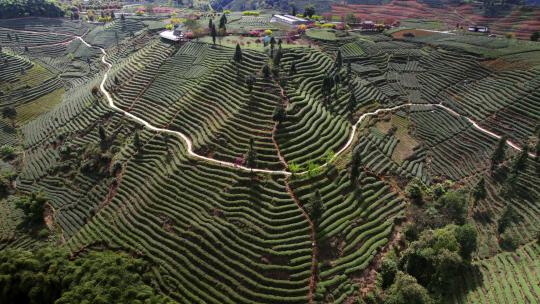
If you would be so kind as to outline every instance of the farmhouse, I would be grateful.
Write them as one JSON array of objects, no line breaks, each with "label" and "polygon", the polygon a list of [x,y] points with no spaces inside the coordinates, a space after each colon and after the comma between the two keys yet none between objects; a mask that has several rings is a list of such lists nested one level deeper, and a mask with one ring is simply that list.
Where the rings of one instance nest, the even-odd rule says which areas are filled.
[{"label": "farmhouse", "polygon": [[185,36],[180,29],[176,29],[174,30],[167,30],[160,33],[160,37],[166,40],[169,40],[174,42],[183,41],[185,37]]},{"label": "farmhouse", "polygon": [[278,22],[290,25],[295,25],[306,24],[309,22],[305,19],[290,15],[273,15],[270,22]]},{"label": "farmhouse", "polygon": [[471,32],[476,32],[487,33],[489,32],[489,28],[486,26],[479,26],[471,25],[468,27],[468,31]]}]

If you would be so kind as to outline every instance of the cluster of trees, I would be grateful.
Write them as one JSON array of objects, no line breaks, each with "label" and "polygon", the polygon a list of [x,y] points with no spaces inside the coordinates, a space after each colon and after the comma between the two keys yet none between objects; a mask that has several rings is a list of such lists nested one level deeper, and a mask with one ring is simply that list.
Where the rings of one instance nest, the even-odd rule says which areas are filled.
[{"label": "cluster of trees", "polygon": [[[528,144],[524,144],[521,152],[509,159],[506,154],[507,144],[507,136],[501,137],[494,150],[491,159],[491,174],[493,178],[501,184],[499,194],[508,202],[505,207],[503,213],[497,223],[497,232],[499,235],[499,244],[502,249],[507,250],[515,250],[519,243],[507,229],[512,223],[520,220],[521,218],[510,203],[510,199],[517,196],[526,197],[531,195],[530,191],[525,190],[520,183],[520,177],[530,164],[529,155],[532,149],[536,154],[537,173],[540,168],[540,162],[538,162],[540,151],[540,126],[536,131],[536,145],[534,149],[530,148]],[[481,190],[484,186],[485,181],[482,178],[473,190],[473,196],[477,199],[485,198],[486,192]]]},{"label": "cluster of trees", "polygon": [[472,268],[470,263],[473,255],[477,248],[477,232],[474,226],[465,223],[467,214],[468,196],[466,192],[451,190],[452,182],[447,182],[428,187],[418,180],[414,180],[407,186],[407,193],[413,204],[408,212],[411,220],[404,232],[407,248],[399,255],[395,252],[391,252],[383,261],[380,269],[381,285],[384,291],[376,297],[372,295],[377,302],[392,304],[417,303],[421,304],[434,303],[455,291],[456,283],[464,272]]},{"label": "cluster of trees", "polygon": [[477,234],[475,228],[470,225],[459,226],[452,224],[442,228],[423,231],[418,240],[412,242],[399,258],[395,255],[390,256],[383,261],[380,271],[382,282],[382,286],[385,290],[382,302],[386,304],[399,304],[414,303],[423,304],[434,303],[455,291],[458,286],[456,286],[462,273],[471,267],[470,263],[472,254],[477,249]]},{"label": "cluster of trees", "polygon": [[147,274],[149,265],[140,259],[134,258],[122,253],[117,253],[110,251],[88,253],[73,260],[69,258],[69,253],[63,249],[46,247],[35,252],[26,251],[21,249],[7,249],[0,252],[0,303],[40,303],[44,304],[91,303],[175,303],[170,298],[157,294],[150,285],[151,281]]},{"label": "cluster of trees", "polygon": [[15,207],[22,210],[24,217],[23,219],[26,224],[30,226],[40,225],[43,224],[43,217],[45,208],[45,204],[47,201],[47,199],[43,193],[39,192],[34,192],[27,196],[23,196],[18,198],[15,202]]},{"label": "cluster of trees", "polygon": [[[208,29],[212,39],[214,46],[216,43],[216,37],[219,36],[225,36],[227,32],[226,25],[228,21],[226,15],[227,14],[222,14],[219,20],[218,28],[216,28],[216,24],[214,23],[212,19],[209,19]],[[194,19],[195,23],[198,23],[195,21]]]},{"label": "cluster of trees", "polygon": [[[491,173],[494,178],[503,184],[500,191],[501,196],[508,199],[521,193],[526,193],[526,191],[520,191],[520,187],[518,183],[520,174],[527,169],[530,148],[527,144],[523,145],[522,151],[509,162],[505,162],[506,158],[507,137],[503,135],[498,142],[493,152],[491,159]],[[537,143],[536,151],[537,155],[540,147]],[[540,139],[540,135],[536,136]]]},{"label": "cluster of trees", "polygon": [[323,105],[328,108],[332,105],[332,99],[338,99],[340,90],[346,85],[349,85],[349,91],[351,91],[351,96],[348,103],[349,116],[352,117],[356,108],[357,102],[351,87],[350,86],[350,82],[352,74],[352,68],[350,63],[351,62],[347,63],[346,69],[343,69],[343,59],[342,55],[341,50],[337,50],[334,68],[329,71],[324,77],[321,89],[321,93],[323,97]]},{"label": "cluster of trees", "polygon": [[59,6],[52,2],[45,0],[0,0],[0,19],[5,18],[12,18],[32,16],[47,17],[64,17],[64,12]]}]

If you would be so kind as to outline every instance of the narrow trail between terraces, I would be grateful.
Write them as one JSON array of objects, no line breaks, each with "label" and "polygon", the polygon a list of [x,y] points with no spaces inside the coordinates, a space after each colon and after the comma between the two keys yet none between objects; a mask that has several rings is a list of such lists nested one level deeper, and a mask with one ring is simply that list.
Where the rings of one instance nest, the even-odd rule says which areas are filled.
[{"label": "narrow trail between terraces", "polygon": [[[231,162],[223,161],[197,154],[193,150],[193,145],[191,139],[185,134],[181,132],[155,126],[149,122],[115,105],[113,98],[106,88],[106,83],[113,66],[114,65],[106,60],[108,55],[105,49],[98,46],[93,46],[84,40],[83,38],[86,33],[80,36],[48,32],[47,33],[68,36],[74,39],[60,44],[69,43],[76,39],[80,40],[86,47],[99,49],[102,54],[101,61],[107,68],[100,83],[99,88],[106,99],[109,107],[119,112],[152,131],[172,134],[180,137],[186,144],[188,153],[191,157],[228,167],[248,172],[254,172],[279,175],[285,175],[285,184],[286,190],[300,210],[308,223],[310,230],[310,235],[312,251],[310,277],[308,293],[308,301],[310,304],[314,302],[314,296],[317,283],[318,273],[318,247],[316,241],[316,223],[312,220],[290,185],[289,178],[292,177],[292,173],[287,171],[287,162],[281,153],[275,137],[277,131],[278,123],[276,122],[272,131],[272,140],[278,154],[278,156],[285,169],[281,170],[269,170],[245,167]],[[463,117],[476,129],[484,133],[493,138],[500,139],[501,136],[482,127],[470,118],[460,114],[446,106],[438,103],[428,104],[409,103],[387,108],[383,108],[362,114],[351,128],[350,134],[348,140],[342,148],[333,157],[320,167],[328,166],[328,164],[347,151],[354,141],[358,127],[363,121],[369,117],[377,115],[381,113],[390,112],[403,108],[410,107],[424,107],[431,109],[438,107],[448,112],[456,117]],[[289,101],[282,86],[279,86],[281,96],[284,100],[285,107]],[[508,140],[506,144],[519,151],[523,150],[518,145]],[[304,175],[308,173],[307,171],[296,173],[296,175]],[[534,153],[529,153],[530,156],[535,157]],[[372,277],[368,284],[372,284]],[[25,31],[21,30],[21,32],[31,32],[33,31]],[[41,34],[41,32],[33,32]]]},{"label": "narrow trail between terraces", "polygon": [[[135,115],[116,106],[110,94],[105,88],[105,84],[112,66],[106,59],[107,53],[103,48],[98,47],[103,54],[102,58],[102,62],[109,67],[104,75],[100,85],[100,89],[105,96],[110,107],[120,112],[138,122],[142,124],[149,129],[154,131],[174,134],[181,137],[186,143],[188,154],[192,156],[209,162],[213,162],[223,166],[234,168],[245,171],[262,173],[275,174],[290,176],[292,173],[284,170],[271,170],[252,168],[241,166],[231,162],[223,161],[196,154],[193,150],[193,146],[192,142],[188,136],[181,132],[163,128],[156,127],[149,122]],[[346,151],[353,143],[358,125],[366,118],[386,112],[391,112],[402,108],[414,106],[423,107],[439,107],[449,112],[453,115],[457,117],[463,116],[471,123],[473,127],[490,136],[498,139],[502,137],[482,127],[473,120],[458,113],[444,105],[437,103],[422,104],[416,103],[408,103],[388,108],[383,108],[362,114],[353,126],[348,140],[344,146],[336,153],[332,159],[320,166],[321,168],[325,167],[331,162]],[[508,140],[506,144],[521,152],[521,148],[516,144]],[[86,46],[93,47],[81,37],[78,37]],[[302,171],[295,175],[305,175],[309,171]],[[535,154],[529,153],[530,157],[535,157]]]},{"label": "narrow trail between terraces", "polygon": [[[63,33],[47,32],[46,33],[33,31],[9,29],[12,31],[26,32],[40,34],[51,34],[69,36],[79,40],[89,48],[96,48],[100,50],[103,55],[101,58],[102,63],[108,67],[100,84],[100,90],[106,97],[109,107],[121,113],[151,130],[158,132],[173,134],[182,138],[185,142],[187,146],[187,151],[190,156],[227,167],[233,168],[244,171],[290,176],[292,173],[285,170],[271,170],[252,168],[241,166],[231,162],[223,161],[200,155],[194,152],[192,142],[188,136],[181,132],[154,126],[149,122],[131,113],[116,106],[110,93],[106,90],[105,85],[113,65],[107,61],[107,52],[102,48],[98,46],[93,46],[84,40],[82,36],[71,35]],[[388,108],[383,108],[362,114],[352,128],[347,142],[334,156],[334,158],[321,165],[321,168],[326,166],[331,162],[342,154],[350,147],[354,140],[358,126],[364,119],[381,113],[394,111],[402,108],[414,106],[423,107],[438,107],[447,111],[457,117],[462,116],[470,122],[473,127],[493,138],[500,139],[501,136],[482,127],[476,122],[468,117],[460,114],[444,105],[437,103],[422,104],[416,103],[408,103]],[[521,147],[511,141],[507,140],[507,144],[516,150],[521,151]],[[309,171],[304,171],[295,174],[298,175],[305,175]],[[529,153],[529,156],[535,157],[535,153]]]}]

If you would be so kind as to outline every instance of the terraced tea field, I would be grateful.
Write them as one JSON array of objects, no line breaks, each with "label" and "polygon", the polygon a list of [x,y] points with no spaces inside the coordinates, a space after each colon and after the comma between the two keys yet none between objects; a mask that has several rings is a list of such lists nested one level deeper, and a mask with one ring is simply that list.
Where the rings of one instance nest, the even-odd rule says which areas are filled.
[{"label": "terraced tea field", "polygon": [[[447,180],[454,189],[471,189],[484,176],[486,196],[469,205],[466,221],[478,232],[478,249],[474,251],[470,267],[463,271],[459,291],[443,299],[450,303],[539,303],[538,276],[536,269],[538,250],[537,240],[540,209],[537,139],[540,116],[540,67],[525,61],[506,69],[495,69],[484,56],[447,45],[396,40],[382,34],[360,35],[355,33],[307,32],[313,46],[271,50],[241,49],[241,61],[235,49],[191,40],[178,45],[163,41],[136,16],[101,25],[32,19],[25,27],[16,22],[0,21],[0,40],[17,34],[20,44],[8,40],[2,50],[0,107],[15,107],[17,116],[1,120],[0,143],[16,147],[18,155],[11,163],[16,169],[13,194],[0,203],[0,249],[17,247],[31,249],[52,243],[66,248],[74,255],[105,248],[128,252],[149,262],[148,279],[156,290],[180,303],[353,303],[377,288],[377,275],[382,259],[406,244],[403,235],[411,204],[405,185],[415,177],[429,187]],[[16,197],[40,191],[47,199],[49,236],[39,239],[20,230],[21,212],[12,204]],[[525,165],[513,186],[524,194],[508,197],[500,190],[508,186],[490,173],[491,157],[501,136],[508,136],[503,164],[509,164],[526,148]],[[511,223],[503,234],[516,239],[515,251],[506,253],[497,224],[511,203],[519,219]],[[256,27],[267,23],[266,17],[243,18],[237,22]],[[470,45],[466,37],[458,43]],[[499,272],[509,272],[508,280]]]}]

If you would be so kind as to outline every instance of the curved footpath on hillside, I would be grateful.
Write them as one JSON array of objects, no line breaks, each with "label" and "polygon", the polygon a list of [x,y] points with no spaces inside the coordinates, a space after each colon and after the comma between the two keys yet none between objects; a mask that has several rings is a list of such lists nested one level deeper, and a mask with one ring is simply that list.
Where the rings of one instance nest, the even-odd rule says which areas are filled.
[{"label": "curved footpath on hillside", "polygon": [[[113,99],[110,94],[105,88],[105,83],[112,66],[106,59],[107,53],[103,48],[97,47],[103,54],[101,60],[108,68],[104,75],[100,85],[100,89],[106,98],[110,107],[139,122],[149,129],[154,131],[172,134],[179,136],[186,142],[188,154],[194,157],[211,162],[217,163],[221,165],[246,171],[271,174],[276,174],[288,176],[293,173],[283,170],[271,170],[252,168],[241,166],[231,162],[223,161],[197,154],[193,151],[192,142],[187,135],[178,131],[156,127],[149,122],[131,113],[116,106]],[[417,103],[407,103],[389,108],[383,108],[362,114],[353,126],[348,140],[344,146],[337,152],[331,160],[321,165],[321,168],[325,167],[348,149],[354,140],[356,131],[359,124],[368,117],[376,115],[380,113],[395,111],[401,108],[414,106],[429,107],[439,107],[449,112],[456,117],[462,116],[470,122],[473,127],[486,134],[497,139],[502,137],[482,127],[477,123],[468,117],[462,115],[442,104],[436,103],[421,104]],[[507,144],[518,151],[523,150],[516,144],[507,139]],[[88,47],[94,47],[85,41],[81,36],[76,37],[81,40]],[[308,173],[308,171],[296,173],[296,175],[303,175]],[[529,156],[535,157],[535,154],[529,152]]]},{"label": "curved footpath on hillside", "polygon": [[[102,63],[106,65],[107,69],[100,84],[100,90],[106,98],[109,106],[113,109],[122,113],[133,120],[138,122],[147,128],[154,131],[173,134],[182,138],[187,146],[187,151],[189,155],[195,158],[219,164],[220,165],[245,171],[252,172],[272,174],[289,176],[293,173],[283,170],[270,170],[254,168],[238,165],[234,163],[215,159],[200,155],[194,152],[192,142],[188,136],[181,132],[163,128],[156,127],[149,122],[131,113],[116,106],[112,97],[105,87],[112,65],[106,60],[107,52],[102,48],[97,46],[93,46],[84,40],[82,36],[71,36],[78,39],[89,48],[98,48],[103,55],[101,58]],[[357,121],[352,127],[348,140],[344,146],[336,153],[333,159],[321,165],[321,168],[326,166],[346,151],[352,144],[354,140],[358,126],[362,121],[368,117],[381,113],[394,111],[406,107],[416,106],[425,107],[439,107],[458,117],[462,116],[470,122],[473,127],[493,138],[500,139],[501,136],[482,127],[479,124],[468,117],[462,115],[442,104],[436,103],[423,104],[415,103],[408,103],[388,108],[383,108],[362,114]],[[518,151],[522,150],[520,146],[508,140],[507,144]],[[45,33],[69,36],[71,35],[62,33],[47,32]],[[297,175],[306,175],[308,171],[294,173]],[[13,31],[32,32],[24,30],[11,30]],[[535,157],[535,153],[529,153],[529,156]],[[42,32],[34,32],[32,33],[45,34]]]}]

